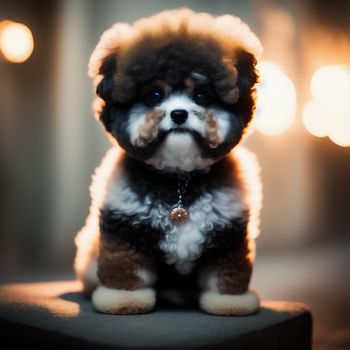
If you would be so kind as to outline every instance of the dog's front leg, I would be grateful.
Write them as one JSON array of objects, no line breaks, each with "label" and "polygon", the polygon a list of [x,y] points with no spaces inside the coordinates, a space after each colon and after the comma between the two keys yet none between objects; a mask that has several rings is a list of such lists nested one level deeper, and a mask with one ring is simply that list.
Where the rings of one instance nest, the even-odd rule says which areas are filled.
[{"label": "dog's front leg", "polygon": [[104,313],[115,314],[139,314],[148,312],[152,310],[155,304],[156,298],[154,289],[152,287],[156,278],[151,260],[129,245],[113,237],[109,237],[101,231],[100,244],[100,248],[98,262],[98,277],[101,284],[95,291],[92,296],[92,301],[96,310]]},{"label": "dog's front leg", "polygon": [[252,269],[254,250],[254,242],[247,240],[227,253],[214,258],[199,271],[199,284],[202,290],[199,301],[201,309],[207,313],[221,315],[246,315],[256,313],[259,307],[259,299],[255,292],[248,290]]}]

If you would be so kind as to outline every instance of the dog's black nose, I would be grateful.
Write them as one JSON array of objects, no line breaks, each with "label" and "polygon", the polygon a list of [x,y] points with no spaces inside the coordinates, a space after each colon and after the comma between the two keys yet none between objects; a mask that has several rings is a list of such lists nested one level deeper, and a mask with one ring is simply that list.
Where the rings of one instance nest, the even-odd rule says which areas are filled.
[{"label": "dog's black nose", "polygon": [[173,110],[171,113],[171,117],[173,121],[177,124],[181,124],[185,122],[188,116],[188,112],[186,110],[180,109],[176,109],[178,110]]}]

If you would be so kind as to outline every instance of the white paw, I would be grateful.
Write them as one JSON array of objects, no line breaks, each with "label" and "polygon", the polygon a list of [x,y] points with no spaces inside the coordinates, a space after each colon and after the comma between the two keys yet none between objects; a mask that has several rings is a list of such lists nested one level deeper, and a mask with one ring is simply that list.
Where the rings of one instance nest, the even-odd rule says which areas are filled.
[{"label": "white paw", "polygon": [[102,286],[99,286],[94,292],[92,296],[92,302],[96,310],[103,313],[114,314],[140,314],[148,312],[152,310],[155,304],[156,298],[154,289],[150,288],[135,290],[129,290],[113,289]]},{"label": "white paw", "polygon": [[204,291],[200,296],[199,303],[202,310],[208,313],[218,315],[234,315],[239,316],[252,314],[257,312],[259,308],[259,299],[256,293],[252,291],[247,291],[246,293],[234,295],[235,294],[220,294],[214,291]]}]

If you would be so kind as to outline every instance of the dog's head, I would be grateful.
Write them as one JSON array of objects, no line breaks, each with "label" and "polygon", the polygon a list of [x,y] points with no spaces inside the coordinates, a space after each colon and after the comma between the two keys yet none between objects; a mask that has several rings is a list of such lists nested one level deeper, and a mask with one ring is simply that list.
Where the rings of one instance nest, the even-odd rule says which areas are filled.
[{"label": "dog's head", "polygon": [[253,115],[255,107],[255,83],[257,82],[256,61],[261,49],[259,41],[246,25],[237,18],[229,15],[214,17],[205,13],[196,13],[188,9],[180,9],[162,12],[149,18],[139,20],[132,25],[118,23],[104,33],[91,57],[89,65],[89,76],[94,77],[97,97],[94,106],[96,117],[100,119],[109,135],[130,155],[160,169],[190,171],[197,168],[206,168],[228,152],[239,142]]}]

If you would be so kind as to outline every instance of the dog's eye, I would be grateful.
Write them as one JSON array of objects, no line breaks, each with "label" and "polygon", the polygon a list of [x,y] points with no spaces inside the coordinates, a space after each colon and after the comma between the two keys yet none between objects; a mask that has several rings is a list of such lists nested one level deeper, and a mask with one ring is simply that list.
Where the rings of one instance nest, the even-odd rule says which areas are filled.
[{"label": "dog's eye", "polygon": [[208,106],[210,103],[210,97],[208,93],[204,90],[202,89],[198,89],[196,90],[195,90],[192,97],[195,103],[204,107]]},{"label": "dog's eye", "polygon": [[146,104],[150,106],[154,106],[156,105],[162,100],[163,96],[161,90],[157,89],[153,90],[152,90],[143,95],[143,99]]}]

